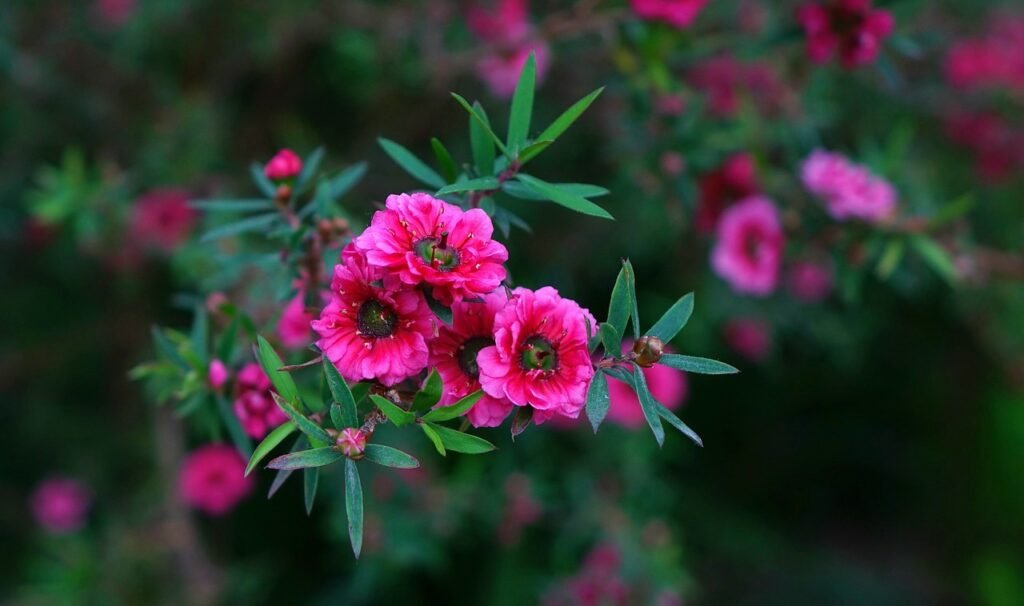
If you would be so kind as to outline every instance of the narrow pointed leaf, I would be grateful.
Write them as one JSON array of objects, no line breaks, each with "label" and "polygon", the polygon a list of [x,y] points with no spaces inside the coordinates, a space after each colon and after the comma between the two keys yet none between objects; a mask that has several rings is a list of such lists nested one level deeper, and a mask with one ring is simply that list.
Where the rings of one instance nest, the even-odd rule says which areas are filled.
[{"label": "narrow pointed leaf", "polygon": [[428,422],[423,424],[424,427],[428,427],[435,431],[445,449],[448,450],[468,454],[478,454],[488,452],[494,450],[495,446],[485,439],[469,434],[457,431],[446,427]]},{"label": "narrow pointed leaf", "polygon": [[181,370],[190,370],[189,364],[180,354],[175,346],[160,327],[154,325],[151,328],[151,334],[153,338],[155,346],[160,353]]},{"label": "narrow pointed leaf", "polygon": [[253,181],[261,192],[269,199],[273,199],[276,193],[276,188],[269,178],[267,178],[264,172],[264,166],[255,162],[250,165],[250,173]]},{"label": "narrow pointed leaf", "polygon": [[455,181],[458,174],[455,163],[447,149],[440,140],[432,137],[431,142],[432,148],[441,171],[441,175],[445,181],[450,183]]},{"label": "narrow pointed leaf", "polygon": [[910,245],[925,262],[942,278],[951,283],[957,282],[958,277],[956,268],[948,252],[933,240],[925,235],[915,235],[909,239]]},{"label": "narrow pointed leaf", "polygon": [[318,425],[313,421],[302,414],[290,403],[284,400],[281,396],[274,392],[270,392],[278,406],[296,425],[310,440],[312,445],[325,444],[334,442],[327,433]]},{"label": "narrow pointed leaf", "polygon": [[445,182],[442,177],[403,146],[386,138],[378,138],[378,143],[389,156],[404,170],[416,179],[436,189],[444,186]]},{"label": "narrow pointed leaf", "polygon": [[208,212],[246,212],[258,210],[274,210],[274,204],[272,200],[266,199],[200,199],[190,201],[189,205],[194,208]]},{"label": "narrow pointed leaf", "polygon": [[429,308],[437,316],[440,321],[446,325],[451,326],[453,322],[453,314],[451,308],[439,302],[433,295],[429,288],[423,288],[422,291]]},{"label": "narrow pointed leaf", "polygon": [[433,409],[421,418],[426,421],[439,422],[450,420],[465,414],[474,405],[480,400],[483,395],[482,390],[478,390],[450,405]]},{"label": "narrow pointed leaf", "polygon": [[657,408],[657,402],[652,394],[651,394],[642,370],[638,365],[634,364],[632,373],[633,385],[639,400],[644,417],[651,429],[659,446],[663,446],[665,434]]},{"label": "narrow pointed leaf", "polygon": [[608,324],[612,325],[620,335],[624,333],[630,317],[632,304],[629,287],[628,270],[624,263],[615,282],[610,299],[608,315]]},{"label": "narrow pointed leaf", "polygon": [[505,145],[497,136],[492,129],[488,120],[479,112],[474,108],[478,106],[471,106],[466,99],[456,93],[452,92],[451,95],[470,115],[473,119],[503,154],[507,154],[508,151]]},{"label": "narrow pointed leaf", "polygon": [[307,516],[311,515],[318,487],[320,471],[319,467],[307,467],[303,470],[304,490],[304,500]]},{"label": "narrow pointed leaf", "polygon": [[367,171],[368,167],[367,162],[361,162],[345,169],[339,173],[328,182],[328,192],[331,200],[337,200],[349,191],[360,181]]},{"label": "narrow pointed leaf", "polygon": [[630,300],[630,312],[634,335],[634,339],[639,339],[641,329],[638,310],[638,301],[636,287],[636,276],[632,265],[629,259],[625,259],[623,263],[626,271],[627,286],[629,290]]},{"label": "narrow pointed leaf", "polygon": [[676,354],[664,354],[657,363],[673,368],[699,374],[707,374],[714,375],[739,373],[738,369],[726,363],[711,359],[699,357]]},{"label": "narrow pointed leaf", "polygon": [[265,338],[258,336],[257,341],[256,355],[261,367],[280,396],[288,402],[299,400],[299,393],[296,385],[291,375],[286,372],[279,370],[284,365],[280,357]]},{"label": "narrow pointed leaf", "polygon": [[442,396],[443,385],[443,381],[436,368],[431,370],[422,388],[414,397],[413,403],[411,407],[412,411],[419,412],[429,410],[435,406],[440,400]]},{"label": "narrow pointed leaf", "polygon": [[420,465],[419,461],[414,457],[397,449],[387,446],[378,444],[367,444],[364,454],[365,459],[374,463],[385,466],[404,469],[418,468]]},{"label": "narrow pointed leaf", "polygon": [[435,429],[430,425],[425,423],[419,425],[426,436],[434,445],[439,454],[446,457],[446,451],[444,445]]},{"label": "narrow pointed leaf", "polygon": [[294,191],[296,195],[300,194],[306,190],[307,185],[309,185],[319,169],[319,166],[323,158],[325,151],[323,147],[318,147],[306,157],[303,163],[301,172],[297,177],[295,183]]},{"label": "narrow pointed leaf", "polygon": [[[272,498],[288,479],[295,470],[290,469],[278,470],[268,490],[267,499]],[[308,446],[308,442],[303,434],[300,433],[289,452],[296,452],[304,449]]]},{"label": "narrow pointed leaf", "polygon": [[517,85],[513,94],[511,105],[506,146],[515,154],[523,148],[528,137],[533,108],[536,77],[536,60],[532,52],[527,59],[520,73]]},{"label": "narrow pointed leaf", "polygon": [[397,426],[403,426],[408,424],[415,420],[415,415],[398,407],[398,406],[389,400],[381,396],[374,394],[370,394],[370,399],[384,414],[389,420]]},{"label": "narrow pointed leaf", "polygon": [[699,446],[703,448],[703,443],[698,434],[694,431],[676,415],[660,403],[656,402],[656,409],[660,417],[688,437]]},{"label": "narrow pointed leaf", "polygon": [[587,392],[586,407],[586,413],[595,433],[597,433],[599,427],[607,415],[610,403],[609,391],[606,377],[604,373],[599,371],[595,375]]},{"label": "narrow pointed leaf", "polygon": [[259,230],[269,227],[279,219],[280,215],[276,212],[272,212],[253,216],[215,228],[205,233],[200,239],[201,244],[226,237]]},{"label": "narrow pointed leaf", "polygon": [[202,363],[207,363],[208,335],[208,318],[205,309],[203,305],[197,305],[194,312],[192,329],[191,330],[191,343],[193,352]]},{"label": "narrow pointed leaf", "polygon": [[267,467],[273,469],[300,469],[310,467],[318,467],[330,464],[344,457],[342,453],[332,447],[321,447],[282,455],[272,460],[268,463]]},{"label": "narrow pointed leaf", "polygon": [[513,441],[529,427],[533,419],[534,410],[531,406],[516,407],[512,423],[510,427],[510,433]]},{"label": "narrow pointed leaf", "polygon": [[[608,195],[611,192],[605,188],[594,185],[578,183],[553,183],[551,184],[566,192],[574,195],[586,198],[597,197]],[[546,200],[547,198],[524,184],[514,180],[508,180],[502,183],[502,190],[511,196],[522,199],[537,200]]]},{"label": "narrow pointed leaf", "polygon": [[227,400],[223,396],[218,394],[216,397],[216,401],[218,412],[232,442],[243,456],[248,459],[252,456],[253,452],[252,442],[249,437],[240,424],[238,419]]},{"label": "narrow pointed leaf", "polygon": [[529,144],[520,151],[519,156],[520,165],[521,165],[540,154],[542,152],[553,143],[553,141],[547,140],[536,140]]},{"label": "narrow pointed leaf", "polygon": [[543,196],[555,203],[580,213],[601,218],[613,220],[613,216],[596,204],[587,199],[551,184],[526,174],[518,174],[516,179]]},{"label": "narrow pointed leaf", "polygon": [[363,495],[361,483],[355,461],[346,458],[345,465],[345,489],[346,511],[350,540],[354,555],[358,559],[361,551],[363,536]]},{"label": "narrow pointed leaf", "polygon": [[[603,87],[592,92],[572,105],[539,134],[536,140],[547,140],[554,141],[571,126],[604,90]],[[520,160],[525,161],[530,158]]]},{"label": "narrow pointed leaf", "polygon": [[245,471],[245,475],[249,475],[254,468],[275,448],[286,438],[297,429],[296,424],[290,421],[287,421],[270,432],[255,449],[248,463]]},{"label": "narrow pointed leaf", "polygon": [[331,421],[335,428],[340,430],[349,427],[345,422],[342,414],[340,405],[335,402],[330,405],[329,412]]},{"label": "narrow pointed leaf", "polygon": [[435,195],[440,196],[448,194],[475,191],[479,191],[494,190],[499,188],[500,184],[497,178],[493,177],[479,177],[481,178],[470,179],[458,182],[444,187],[438,190]]},{"label": "narrow pointed leaf", "polygon": [[216,357],[223,362],[228,363],[234,352],[236,342],[239,320],[237,316],[228,323],[225,330],[220,337],[216,349]]},{"label": "narrow pointed leaf", "polygon": [[621,334],[617,331],[615,327],[608,323],[601,323],[599,333],[606,352],[609,355],[618,358],[622,356],[622,341]]},{"label": "narrow pointed leaf", "polygon": [[475,111],[476,117],[471,112],[470,121],[470,136],[471,148],[475,167],[478,174],[482,176],[490,175],[494,171],[495,155],[495,145],[487,131],[489,124],[486,113],[478,102],[471,108]]},{"label": "narrow pointed leaf", "polygon": [[[333,400],[340,406],[340,417],[344,427],[355,427],[359,425],[356,401],[348,385],[332,362],[324,355],[323,362],[324,374]],[[335,415],[332,409],[332,420]]]},{"label": "narrow pointed leaf", "polygon": [[694,296],[692,292],[681,298],[667,310],[663,316],[656,322],[654,326],[645,333],[648,336],[656,337],[667,343],[673,339],[685,326],[692,314],[694,307]]}]

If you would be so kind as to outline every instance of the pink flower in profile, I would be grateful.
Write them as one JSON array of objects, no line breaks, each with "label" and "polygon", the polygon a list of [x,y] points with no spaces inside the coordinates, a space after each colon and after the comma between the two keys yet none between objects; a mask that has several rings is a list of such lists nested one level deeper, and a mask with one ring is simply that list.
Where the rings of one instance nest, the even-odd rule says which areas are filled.
[{"label": "pink flower in profile", "polygon": [[213,359],[209,364],[207,377],[209,386],[215,390],[220,390],[226,383],[229,377],[229,371],[223,362],[218,359]]},{"label": "pink flower in profile", "polygon": [[244,475],[245,463],[239,453],[232,447],[222,444],[210,444],[193,451],[186,459],[179,473],[179,494],[185,503],[210,515],[217,516],[223,515],[232,509],[251,492],[254,486],[254,480]]},{"label": "pink flower in profile", "polygon": [[517,406],[530,406],[538,411],[559,413],[565,417],[576,418],[584,404],[588,387],[594,373],[587,342],[587,321],[591,326],[591,331],[596,333],[596,323],[590,313],[571,300],[562,298],[554,288],[545,287],[535,291],[517,287],[509,303],[494,317],[495,345],[483,348],[477,356],[482,388],[490,397],[507,399]]},{"label": "pink flower in profile", "polygon": [[633,12],[639,17],[645,20],[660,21],[679,29],[684,29],[690,26],[700,12],[710,0],[630,0]]},{"label": "pink flower in profile", "polygon": [[850,161],[843,155],[816,149],[804,162],[801,169],[801,177],[806,189],[824,200],[827,212],[836,220],[855,218],[871,222],[880,222],[890,217],[896,211],[897,193],[889,182],[872,174],[867,168]]},{"label": "pink flower in profile", "polygon": [[295,296],[288,303],[283,310],[277,326],[277,335],[282,345],[289,349],[298,349],[303,348],[311,342],[312,331],[310,324],[315,316],[306,311],[305,300],[305,292],[300,289]]},{"label": "pink flower in profile", "polygon": [[246,433],[254,438],[262,438],[272,429],[283,423],[287,420],[287,416],[275,403],[271,394],[272,390],[270,381],[260,366],[254,362],[249,362],[238,373],[236,381],[233,409]]},{"label": "pink flower in profile", "polygon": [[772,338],[770,325],[760,320],[751,318],[733,318],[724,325],[724,336],[727,344],[736,352],[752,361],[761,361],[769,355],[772,345]]},{"label": "pink flower in profile", "polygon": [[198,212],[189,205],[189,192],[174,188],[154,189],[140,197],[132,207],[130,221],[131,239],[143,246],[170,253],[186,239],[198,219]]},{"label": "pink flower in profile", "polygon": [[335,365],[343,377],[350,381],[376,379],[389,386],[416,374],[428,365],[428,341],[434,334],[434,318],[422,294],[416,290],[386,281],[383,269],[371,266],[360,252],[351,244],[342,252],[342,263],[334,267],[330,301],[311,326],[320,337],[316,344]]},{"label": "pink flower in profile", "polygon": [[85,524],[92,499],[91,493],[81,482],[65,477],[51,477],[41,482],[34,491],[30,500],[31,511],[37,523],[49,534],[67,534],[78,530]]},{"label": "pink flower in profile", "polygon": [[[653,396],[668,409],[675,411],[687,398],[688,386],[686,374],[682,371],[656,364],[643,370],[645,379]],[[632,388],[622,381],[609,377],[608,382],[610,404],[607,415],[607,419],[625,427],[633,429],[646,426],[646,422],[637,397]],[[630,351],[633,343],[623,343],[623,351]],[[666,348],[666,353],[671,353],[670,349]]]},{"label": "pink flower in profile", "polygon": [[725,208],[736,201],[746,198],[758,192],[760,188],[757,178],[754,158],[751,154],[744,152],[731,155],[718,168],[700,177],[698,182],[699,194],[695,220],[697,229],[704,233],[710,233],[714,231]]},{"label": "pink flower in profile", "polygon": [[717,229],[717,241],[711,255],[711,267],[738,292],[758,296],[768,295],[774,291],[777,285],[783,254],[784,238],[778,211],[772,201],[762,196],[752,196],[736,204],[723,213]]},{"label": "pink flower in profile", "polygon": [[[453,321],[451,326],[440,326],[437,337],[430,343],[430,366],[437,369],[443,381],[444,389],[440,405],[448,405],[480,389],[480,370],[477,360],[478,352],[485,347],[494,345],[494,319],[496,314],[503,309],[507,301],[504,290],[500,289],[483,297],[483,302],[459,302],[452,305]],[[474,427],[494,427],[500,425],[512,410],[512,403],[504,398],[485,395],[465,414]]]},{"label": "pink flower in profile", "polygon": [[854,68],[874,61],[881,49],[882,41],[892,33],[895,21],[889,11],[872,8],[872,0],[827,0],[820,3],[811,3],[801,6],[797,12],[797,19],[803,28],[807,37],[807,55],[815,63],[826,63],[836,54],[845,68]]},{"label": "pink flower in profile", "polygon": [[470,29],[477,38],[489,46],[475,65],[478,75],[497,97],[506,98],[512,95],[523,68],[531,52],[535,55],[537,83],[542,82],[550,62],[549,45],[537,36],[529,20],[526,0],[499,0],[491,11],[486,10],[476,1],[467,10],[467,22]]},{"label": "pink flower in profile", "polygon": [[805,260],[793,263],[790,267],[788,273],[788,286],[791,293],[797,300],[807,303],[815,303],[826,299],[832,291],[834,282],[833,272],[830,264]]},{"label": "pink flower in profile", "polygon": [[303,166],[301,158],[290,149],[282,149],[276,153],[274,157],[264,166],[264,173],[267,178],[276,181],[282,181],[294,178],[301,173]]},{"label": "pink flower in profile", "polygon": [[507,248],[492,239],[493,225],[489,216],[481,209],[464,210],[423,193],[388,195],[385,210],[375,213],[368,228],[354,240],[355,248],[364,253],[369,264],[396,276],[404,285],[413,286],[424,284],[431,286],[436,299],[447,305],[465,298],[474,298],[491,292],[500,286],[507,274],[503,264],[508,258]]}]

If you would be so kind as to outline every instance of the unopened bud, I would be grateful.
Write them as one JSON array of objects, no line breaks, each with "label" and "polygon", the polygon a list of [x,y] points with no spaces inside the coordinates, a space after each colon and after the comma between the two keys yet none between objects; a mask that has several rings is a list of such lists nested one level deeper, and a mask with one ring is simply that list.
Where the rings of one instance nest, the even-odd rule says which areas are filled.
[{"label": "unopened bud", "polygon": [[264,166],[264,173],[267,178],[276,181],[281,181],[295,177],[301,172],[303,165],[301,158],[289,149],[282,149]]},{"label": "unopened bud", "polygon": [[290,185],[286,184],[281,184],[277,189],[275,195],[275,201],[282,204],[286,203],[290,198],[292,193],[292,189]]},{"label": "unopened bud", "polygon": [[664,352],[664,343],[657,337],[644,336],[636,340],[633,346],[633,352],[635,355],[635,362],[640,366],[646,368],[650,367],[657,363],[661,358]]},{"label": "unopened bud", "polygon": [[355,428],[346,428],[339,433],[336,439],[336,446],[344,455],[350,458],[361,458],[365,450],[367,441],[366,433],[359,429]]}]

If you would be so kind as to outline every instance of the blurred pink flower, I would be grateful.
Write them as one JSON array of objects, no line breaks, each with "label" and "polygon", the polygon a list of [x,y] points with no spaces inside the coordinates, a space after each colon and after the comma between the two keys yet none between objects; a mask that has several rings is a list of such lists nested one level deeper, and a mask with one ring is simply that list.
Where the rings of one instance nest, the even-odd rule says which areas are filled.
[{"label": "blurred pink flower", "polygon": [[93,6],[94,12],[103,23],[105,25],[111,27],[119,27],[125,24],[131,18],[135,11],[137,6],[137,0],[95,0]]},{"label": "blurred pink flower", "polygon": [[305,291],[300,289],[284,308],[277,326],[277,333],[279,340],[284,347],[290,349],[301,349],[310,344],[312,337],[311,323],[316,316],[306,311],[305,300]]},{"label": "blurred pink flower", "polygon": [[78,530],[85,524],[92,499],[90,491],[81,482],[65,477],[51,477],[41,482],[34,491],[30,499],[31,511],[37,523],[49,534],[67,534]]},{"label": "blurred pink flower", "polygon": [[807,303],[815,303],[826,299],[832,291],[834,279],[831,264],[806,260],[794,262],[790,267],[788,273],[788,284],[790,292],[797,300]]},{"label": "blurred pink flower", "polygon": [[682,154],[674,151],[667,151],[662,154],[660,161],[661,169],[664,175],[671,177],[677,176],[683,173],[686,167],[685,159]]},{"label": "blurred pink flower", "polygon": [[499,0],[491,11],[487,11],[477,2],[472,3],[467,12],[467,22],[470,29],[479,40],[488,45],[476,66],[477,74],[497,97],[506,98],[512,95],[522,70],[531,52],[535,55],[537,83],[541,82],[546,74],[550,61],[549,45],[538,36],[528,19],[527,0]]},{"label": "blurred pink flower", "polygon": [[528,18],[528,4],[526,0],[498,0],[489,12],[478,2],[471,3],[467,11],[467,24],[472,32],[482,41],[498,43],[516,43],[529,35],[531,28]]},{"label": "blurred pink flower", "polygon": [[220,390],[225,384],[229,377],[229,371],[223,362],[218,359],[213,359],[210,363],[208,369],[208,383],[211,388],[215,390]]},{"label": "blurred pink flower", "polygon": [[801,168],[801,178],[807,190],[823,199],[828,213],[836,220],[855,218],[871,222],[882,222],[895,212],[898,194],[889,182],[872,174],[866,167],[852,162],[840,154],[819,150],[815,150],[804,162]]},{"label": "blurred pink flower", "polygon": [[954,114],[946,119],[946,131],[952,140],[970,150],[975,156],[975,167],[980,176],[989,184],[997,184],[1007,179],[1024,166],[1024,132],[1011,126],[1007,121],[992,113],[970,113],[964,112]]},{"label": "blurred pink flower", "polygon": [[711,114],[721,117],[733,116],[740,108],[740,102],[745,96],[753,101],[755,106],[760,113],[768,114],[779,110],[787,91],[772,65],[762,62],[749,62],[741,63],[730,54],[724,54],[701,61],[688,71],[687,80],[692,86],[703,94],[707,100]]},{"label": "blurred pink flower", "polygon": [[[645,379],[653,396],[668,409],[675,410],[686,400],[688,389],[687,378],[685,372],[656,364],[643,370]],[[607,419],[625,427],[633,429],[646,426],[646,422],[637,397],[632,388],[622,381],[609,377],[608,382],[610,404],[607,415]],[[629,351],[632,347],[632,342],[623,343],[623,351]],[[671,348],[665,348],[666,353],[671,353]]]},{"label": "blurred pink flower", "polygon": [[751,154],[744,152],[731,155],[718,168],[700,177],[698,182],[699,195],[695,219],[697,229],[704,233],[714,232],[722,213],[728,205],[759,192],[760,188],[756,175],[755,161]]},{"label": "blurred pink flower", "polygon": [[543,606],[623,606],[637,602],[631,599],[630,589],[621,576],[621,556],[617,547],[609,544],[601,544],[594,548],[586,557],[579,573],[562,581],[550,589],[545,595],[542,602]]},{"label": "blurred pink flower", "polygon": [[246,433],[254,438],[262,438],[271,430],[286,421],[287,417],[274,401],[271,393],[272,389],[271,382],[258,363],[249,362],[237,373],[233,409]]},{"label": "blurred pink flower", "polygon": [[687,105],[684,96],[679,93],[668,93],[657,96],[654,100],[654,108],[656,112],[664,116],[680,116],[685,110]]},{"label": "blurred pink flower", "polygon": [[986,31],[981,37],[966,39],[955,44],[948,52],[945,62],[946,78],[952,86],[964,89],[989,88],[1006,88],[1019,94],[1024,92],[1024,16],[1017,14],[997,14],[992,19]]},{"label": "blurred pink flower", "polygon": [[174,188],[154,189],[137,199],[131,210],[130,225],[130,240],[144,247],[152,248],[165,252],[171,252],[186,239],[198,219],[198,212],[189,205],[189,192]]},{"label": "blurred pink flower", "polygon": [[815,63],[826,63],[837,54],[844,68],[852,68],[873,62],[880,51],[883,40],[893,32],[894,21],[890,11],[872,8],[872,0],[826,0],[822,2],[805,4],[797,10],[797,19],[803,28],[807,37],[807,55]]},{"label": "blurred pink flower", "polygon": [[251,492],[254,486],[254,480],[244,476],[245,462],[235,449],[223,444],[210,444],[193,451],[186,459],[179,473],[179,492],[182,499],[186,504],[214,516],[223,515],[232,509]]},{"label": "blurred pink flower", "polygon": [[784,247],[784,237],[778,211],[771,199],[761,196],[752,196],[741,201],[724,212],[717,227],[717,241],[711,253],[711,265],[715,272],[732,286],[738,292],[751,295],[762,296],[772,293],[777,285]]},{"label": "blurred pink flower", "polygon": [[710,0],[629,0],[633,11],[641,19],[664,22],[678,29],[684,29],[690,26],[697,16]]},{"label": "blurred pink flower", "polygon": [[724,337],[726,342],[733,350],[750,360],[756,362],[765,359],[770,352],[772,345],[771,327],[763,321],[751,318],[733,318],[724,325]]},{"label": "blurred pink flower", "polygon": [[276,181],[281,181],[291,179],[297,176],[301,173],[303,166],[301,158],[290,149],[282,149],[276,153],[274,157],[264,166],[264,173],[267,178]]},{"label": "blurred pink flower", "polygon": [[521,73],[531,53],[534,54],[535,59],[537,83],[541,82],[545,78],[550,62],[550,54],[548,44],[541,39],[525,41],[507,49],[491,51],[483,55],[477,62],[476,70],[479,77],[488,87],[496,98],[509,98],[513,94]]}]

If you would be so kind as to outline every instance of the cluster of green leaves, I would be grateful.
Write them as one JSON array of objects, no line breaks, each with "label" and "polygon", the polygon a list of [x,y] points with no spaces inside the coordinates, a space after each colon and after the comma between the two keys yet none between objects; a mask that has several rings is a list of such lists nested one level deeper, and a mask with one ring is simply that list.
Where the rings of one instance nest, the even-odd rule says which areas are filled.
[{"label": "cluster of green leaves", "polygon": [[602,92],[603,88],[595,90],[571,106],[535,137],[530,138],[536,80],[536,64],[532,54],[523,68],[511,102],[506,138],[502,139],[495,132],[487,113],[478,101],[471,103],[454,92],[452,97],[468,112],[472,161],[457,165],[446,146],[435,137],[431,142],[438,169],[432,168],[399,143],[383,138],[379,139],[380,146],[398,165],[420,182],[436,191],[434,195],[461,206],[482,208],[491,216],[496,226],[507,236],[512,226],[527,230],[528,226],[518,216],[496,202],[499,194],[515,199],[535,201],[550,201],[583,214],[608,219],[614,218],[590,199],[609,194],[607,189],[595,185],[576,183],[551,183],[521,171],[524,166],[538,156],[572,125]]},{"label": "cluster of green leaves", "polygon": [[[702,440],[693,430],[654,397],[649,388],[641,367],[631,355],[622,353],[623,337],[628,327],[632,325],[634,340],[643,336],[656,338],[667,344],[677,336],[689,320],[694,308],[694,294],[689,293],[679,299],[646,331],[641,329],[636,291],[635,273],[630,262],[625,259],[611,294],[607,321],[599,325],[597,334],[590,335],[590,350],[594,353],[600,346],[610,364],[599,364],[587,394],[586,413],[596,433],[607,414],[610,402],[607,381],[608,376],[622,381],[631,387],[637,395],[645,419],[659,445],[663,444],[665,435],[662,420],[666,421],[696,443],[702,446]],[[657,363],[673,368],[699,374],[731,374],[739,371],[733,366],[713,359],[677,354],[662,354]]]}]

